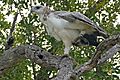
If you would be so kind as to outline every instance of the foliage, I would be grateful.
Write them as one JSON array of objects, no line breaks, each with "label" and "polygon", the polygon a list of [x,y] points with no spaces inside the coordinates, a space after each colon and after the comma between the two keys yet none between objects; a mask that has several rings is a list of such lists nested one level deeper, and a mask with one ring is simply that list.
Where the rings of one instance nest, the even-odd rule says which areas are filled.
[{"label": "foliage", "polygon": [[[54,55],[62,55],[64,46],[61,42],[56,41],[54,38],[49,36],[46,32],[42,23],[41,24],[38,17],[34,14],[30,14],[31,2],[32,1],[32,4],[39,3],[46,3],[52,7],[56,10],[74,11],[78,11],[86,15],[87,16],[106,30],[110,35],[117,34],[120,30],[120,25],[117,21],[118,15],[120,15],[120,1],[118,0],[98,0],[96,3],[96,0],[33,0],[3,0],[1,1],[0,2],[0,52],[1,54],[4,50],[5,46],[4,46],[8,35],[9,35],[12,22],[12,18],[6,19],[7,17],[14,16],[17,11],[19,12],[19,15],[17,20],[15,29],[13,33],[15,40],[13,47],[15,47],[22,44],[34,44],[39,46],[50,52],[54,53]],[[34,78],[41,80],[48,80],[48,78],[54,77],[56,74],[57,70],[54,69],[44,68],[28,60],[22,60],[21,63],[17,64],[11,69],[2,77],[1,76],[0,80],[31,80]],[[119,78],[114,74],[120,74],[120,63],[117,61],[120,61],[120,57],[119,53],[116,55],[111,59],[103,65],[91,71],[86,73],[80,77],[80,80],[118,80]],[[74,46],[71,50],[70,56],[74,58],[76,61],[78,65],[79,65],[89,60],[92,55],[95,51],[95,47],[86,47],[80,46],[78,47]]]}]

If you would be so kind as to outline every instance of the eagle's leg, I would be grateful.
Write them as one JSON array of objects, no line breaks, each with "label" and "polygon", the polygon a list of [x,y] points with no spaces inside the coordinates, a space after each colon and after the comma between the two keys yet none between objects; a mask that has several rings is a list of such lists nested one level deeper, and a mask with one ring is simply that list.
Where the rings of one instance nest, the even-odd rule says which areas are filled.
[{"label": "eagle's leg", "polygon": [[67,40],[64,41],[63,39],[63,42],[65,46],[64,51],[64,55],[60,58],[62,59],[67,57],[72,58],[69,56],[69,52],[72,45],[71,41]]},{"label": "eagle's leg", "polygon": [[71,41],[64,41],[65,46],[64,51],[64,55],[69,55],[69,52],[72,44]]},{"label": "eagle's leg", "polygon": [[64,53],[65,55],[69,55],[70,48],[69,47],[65,47],[64,49]]}]

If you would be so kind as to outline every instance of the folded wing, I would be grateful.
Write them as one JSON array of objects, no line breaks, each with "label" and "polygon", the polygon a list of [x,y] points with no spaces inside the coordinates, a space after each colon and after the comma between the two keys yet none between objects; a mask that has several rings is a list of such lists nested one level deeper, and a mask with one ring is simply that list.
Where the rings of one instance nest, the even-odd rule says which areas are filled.
[{"label": "folded wing", "polygon": [[85,30],[86,29],[91,29],[89,30],[93,29],[95,30],[94,33],[95,33],[99,36],[103,36],[105,38],[109,37],[108,36],[108,34],[100,27],[92,21],[87,17],[79,12],[72,12],[60,11],[56,11],[55,14],[61,18],[73,24],[79,24],[79,26],[75,27],[77,26],[70,26],[68,27],[67,25],[66,29],[81,29],[81,25],[84,25]]},{"label": "folded wing", "polygon": [[80,42],[80,45],[89,45],[96,46],[100,43],[99,42],[97,38],[97,36],[101,36],[105,38],[109,37],[108,36],[108,34],[103,30],[105,29],[103,29],[99,26],[96,24],[91,20],[87,17],[79,12],[73,12],[59,11],[55,11],[54,14],[58,17],[63,19],[67,21],[72,25],[72,24],[76,24],[79,26],[66,26],[65,29],[73,29],[82,30],[83,28],[87,31],[86,32],[88,31],[89,32],[90,30],[91,34],[87,33],[85,33],[81,38],[81,36],[77,38],[73,44],[78,45],[79,45]]}]

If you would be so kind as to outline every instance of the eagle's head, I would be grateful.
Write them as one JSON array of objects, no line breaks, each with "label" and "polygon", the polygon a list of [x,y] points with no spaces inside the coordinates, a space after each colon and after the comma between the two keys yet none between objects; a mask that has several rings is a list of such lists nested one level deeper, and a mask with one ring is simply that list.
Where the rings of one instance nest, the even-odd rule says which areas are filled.
[{"label": "eagle's head", "polygon": [[31,11],[36,13],[39,14],[43,14],[45,6],[40,5],[38,6],[32,6],[32,7]]},{"label": "eagle's head", "polygon": [[47,13],[45,12],[49,10],[48,7],[49,6],[38,5],[40,6],[32,6],[32,7],[31,11],[37,13],[38,14],[42,14]]}]

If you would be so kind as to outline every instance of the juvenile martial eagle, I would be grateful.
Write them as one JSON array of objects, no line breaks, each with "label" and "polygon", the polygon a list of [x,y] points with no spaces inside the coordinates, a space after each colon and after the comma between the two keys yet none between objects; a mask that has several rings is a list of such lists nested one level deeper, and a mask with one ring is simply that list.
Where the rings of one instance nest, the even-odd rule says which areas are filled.
[{"label": "juvenile martial eagle", "polygon": [[63,42],[65,46],[64,50],[64,54],[69,54],[70,49],[73,43],[76,39],[80,38],[80,43],[84,45],[91,45],[96,46],[98,45],[97,36],[101,36],[105,38],[107,37],[107,33],[100,27],[93,22],[87,17],[79,12],[75,12],[59,11],[52,11],[48,6],[44,6],[41,5],[37,6],[33,6],[31,10],[33,12],[37,13],[39,15],[40,21],[44,24],[47,31],[49,35],[53,36],[56,40],[60,41],[64,41]]}]

